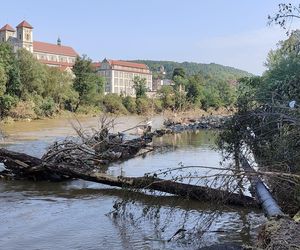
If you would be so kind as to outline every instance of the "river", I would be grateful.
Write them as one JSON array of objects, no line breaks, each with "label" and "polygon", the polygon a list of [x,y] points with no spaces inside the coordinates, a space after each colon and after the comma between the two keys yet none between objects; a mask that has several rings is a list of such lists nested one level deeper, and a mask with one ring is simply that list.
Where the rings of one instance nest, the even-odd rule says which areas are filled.
[{"label": "river", "polygon": [[[155,196],[148,193],[132,193],[100,184],[78,180],[55,183],[46,182],[8,181],[0,180],[0,249],[8,250],[13,249],[117,249],[193,249],[212,244],[231,242],[253,245],[260,224],[265,220],[260,211],[224,206],[220,207],[211,203],[191,201],[169,195]],[[166,135],[153,141],[155,145],[169,145],[166,149],[150,153],[146,156],[140,156],[122,163],[114,163],[102,170],[107,173],[113,175],[136,176],[166,168],[175,168],[181,164],[188,165],[202,165],[214,167],[219,166],[221,159],[220,153],[213,149],[215,135],[214,131],[198,131],[172,135]],[[27,122],[19,122],[3,127],[6,137],[1,146],[40,157],[53,141],[74,135],[74,131],[68,118]],[[119,117],[114,130],[120,131],[133,126],[142,121],[139,116]],[[86,118],[79,121],[84,128],[98,127],[98,118]],[[154,128],[161,126],[163,118],[157,116],[154,120]],[[115,206],[119,207],[118,211],[113,210]]]}]

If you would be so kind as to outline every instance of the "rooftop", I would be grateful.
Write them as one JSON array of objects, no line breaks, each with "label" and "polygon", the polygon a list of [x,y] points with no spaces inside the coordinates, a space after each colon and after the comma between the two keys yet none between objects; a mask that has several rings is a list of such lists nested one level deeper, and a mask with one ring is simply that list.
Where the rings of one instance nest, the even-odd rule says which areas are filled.
[{"label": "rooftop", "polygon": [[18,26],[17,24],[17,28],[21,27],[25,27],[28,28],[33,29],[33,28],[28,22],[24,20],[25,21],[22,21]]},{"label": "rooftop", "polygon": [[148,69],[147,65],[144,64],[131,62],[119,60],[106,60],[108,61],[110,65],[114,66],[115,65],[134,68],[144,69]]},{"label": "rooftop", "polygon": [[15,29],[8,24],[7,24],[3,26],[0,30],[1,31],[10,31],[15,32]]},{"label": "rooftop", "polygon": [[34,41],[33,44],[33,48],[34,52],[42,52],[46,53],[62,55],[75,57],[78,55],[77,53],[72,47],[54,44],[44,42]]}]

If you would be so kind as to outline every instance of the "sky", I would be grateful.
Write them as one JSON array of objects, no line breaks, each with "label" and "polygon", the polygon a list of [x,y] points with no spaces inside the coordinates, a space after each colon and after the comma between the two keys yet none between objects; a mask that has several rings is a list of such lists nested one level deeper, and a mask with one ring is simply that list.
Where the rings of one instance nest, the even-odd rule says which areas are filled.
[{"label": "sky", "polygon": [[[157,60],[184,61],[204,63],[216,63],[234,67],[259,75],[265,70],[264,63],[270,50],[275,48],[279,40],[287,39],[285,31],[275,25],[271,26],[267,25],[267,16],[276,12],[279,3],[285,1],[269,0],[134,0],[80,0],[18,0],[14,1],[0,0],[1,4],[0,27],[7,23],[15,27],[24,19],[30,23],[34,28],[33,32],[34,40],[55,43],[59,35],[63,45],[72,46],[80,55],[85,54],[94,60],[99,61],[105,58],[128,60],[140,59]],[[297,3],[292,0],[288,2]]]}]

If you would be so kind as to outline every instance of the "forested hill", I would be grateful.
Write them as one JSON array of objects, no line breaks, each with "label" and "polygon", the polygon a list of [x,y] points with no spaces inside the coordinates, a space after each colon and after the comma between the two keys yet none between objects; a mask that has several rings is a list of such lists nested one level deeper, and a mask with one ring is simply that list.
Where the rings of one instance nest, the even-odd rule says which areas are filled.
[{"label": "forested hill", "polygon": [[135,62],[144,63],[154,72],[158,71],[160,66],[164,66],[166,73],[166,78],[171,78],[174,68],[178,68],[180,67],[184,68],[187,75],[194,75],[200,73],[204,75],[209,75],[216,79],[229,80],[236,79],[247,76],[253,76],[253,75],[245,71],[231,67],[213,63],[208,64],[189,62],[182,62],[182,63],[171,61],[163,61],[143,60],[135,60]]}]

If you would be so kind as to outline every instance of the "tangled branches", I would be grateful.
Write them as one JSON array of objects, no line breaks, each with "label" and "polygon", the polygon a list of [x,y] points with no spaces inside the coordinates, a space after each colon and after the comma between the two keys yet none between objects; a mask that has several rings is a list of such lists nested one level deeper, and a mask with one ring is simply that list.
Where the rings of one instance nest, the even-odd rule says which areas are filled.
[{"label": "tangled branches", "polygon": [[149,144],[152,140],[153,134],[148,134],[146,133],[141,137],[130,139],[126,139],[124,133],[109,133],[115,125],[115,118],[109,118],[103,115],[100,119],[100,123],[99,130],[85,130],[80,126],[79,122],[77,126],[73,124],[73,126],[78,136],[77,138],[67,138],[63,141],[54,143],[42,158],[43,161],[51,165],[57,165],[63,163],[67,165],[76,167],[80,166],[86,170],[91,170],[95,168],[95,165],[100,165],[107,164],[114,161],[123,160],[133,157],[142,149],[152,150]]}]

